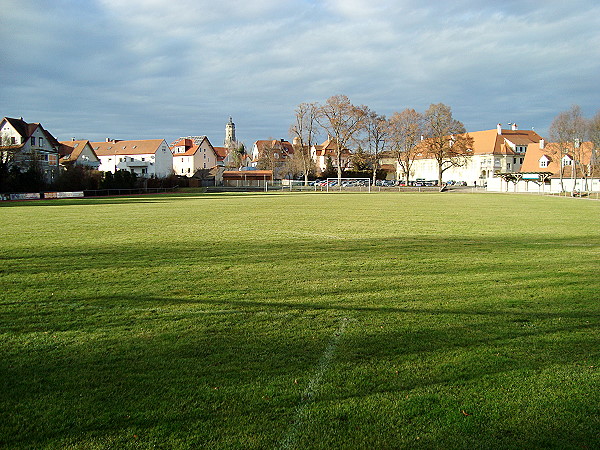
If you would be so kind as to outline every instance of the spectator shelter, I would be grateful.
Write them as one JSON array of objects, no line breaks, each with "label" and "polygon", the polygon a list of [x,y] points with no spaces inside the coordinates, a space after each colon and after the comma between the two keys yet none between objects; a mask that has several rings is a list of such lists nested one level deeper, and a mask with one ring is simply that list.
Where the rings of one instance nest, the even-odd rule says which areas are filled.
[{"label": "spectator shelter", "polygon": [[264,187],[269,182],[273,182],[273,171],[269,170],[242,170],[238,171],[223,171],[223,186],[234,187],[249,187],[247,186]]}]

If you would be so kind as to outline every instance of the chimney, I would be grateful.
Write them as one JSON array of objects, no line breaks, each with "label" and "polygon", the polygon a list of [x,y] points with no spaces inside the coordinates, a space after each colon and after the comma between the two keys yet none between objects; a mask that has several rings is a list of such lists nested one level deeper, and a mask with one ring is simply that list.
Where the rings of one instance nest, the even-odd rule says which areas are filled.
[{"label": "chimney", "polygon": [[497,124],[497,133],[498,135],[502,135],[502,126],[499,122],[499,124]]},{"label": "chimney", "polygon": [[106,142],[111,142],[111,140],[108,136],[106,139]]},{"label": "chimney", "polygon": [[512,131],[516,131],[518,128],[517,124],[515,123],[513,123],[511,127]]},{"label": "chimney", "polygon": [[545,141],[542,137],[542,139],[540,139],[539,143],[539,147],[542,151],[545,147]]},{"label": "chimney", "polygon": [[75,141],[76,140],[75,137],[72,137],[72,141]]}]

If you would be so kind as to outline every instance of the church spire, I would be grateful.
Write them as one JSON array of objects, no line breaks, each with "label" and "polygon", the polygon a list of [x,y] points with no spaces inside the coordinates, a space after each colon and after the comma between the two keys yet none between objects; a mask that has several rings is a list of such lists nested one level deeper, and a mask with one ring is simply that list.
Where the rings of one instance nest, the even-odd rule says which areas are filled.
[{"label": "church spire", "polygon": [[234,146],[237,141],[236,142],[235,129],[235,125],[232,120],[232,116],[231,118],[230,116],[229,121],[226,125],[225,134],[225,138],[224,143],[225,147],[229,148]]}]

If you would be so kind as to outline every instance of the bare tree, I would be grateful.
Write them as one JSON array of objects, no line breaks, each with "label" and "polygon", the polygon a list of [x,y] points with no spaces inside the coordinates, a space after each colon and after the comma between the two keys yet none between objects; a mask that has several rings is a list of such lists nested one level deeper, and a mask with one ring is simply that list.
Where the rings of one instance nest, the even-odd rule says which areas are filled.
[{"label": "bare tree", "polygon": [[587,126],[586,121],[582,114],[581,109],[578,105],[573,105],[569,110],[559,113],[554,119],[549,129],[550,138],[555,144],[555,156],[558,160],[561,191],[565,191],[563,182],[564,176],[564,158],[572,150],[573,156],[571,171],[575,176],[576,166],[582,160],[578,160],[579,155],[575,155],[575,146],[581,148],[580,144],[584,141]]},{"label": "bare tree", "polygon": [[423,145],[427,153],[436,160],[438,169],[439,184],[442,186],[443,173],[452,167],[463,166],[466,162],[466,156],[470,155],[473,142],[473,140],[466,132],[464,125],[459,121],[453,118],[451,108],[443,103],[432,104],[424,114],[424,120],[427,139],[423,140]]},{"label": "bare tree", "polygon": [[315,163],[311,154],[311,147],[316,143],[317,129],[317,117],[319,109],[317,103],[302,103],[295,109],[295,121],[290,127],[289,133],[292,138],[294,152],[293,161],[293,167],[300,170],[304,178],[305,185],[308,185],[308,178],[311,171],[314,171]]},{"label": "bare tree", "polygon": [[366,112],[366,107],[359,107],[352,104],[346,95],[336,95],[329,98],[324,104],[319,107],[318,112],[317,121],[334,142],[335,162],[337,166],[338,181],[342,179],[342,158],[343,152],[361,129]]},{"label": "bare tree", "polygon": [[262,146],[262,148],[259,148],[259,152],[257,164],[257,168],[263,170],[270,170],[274,172],[276,168],[279,158],[281,150],[277,145],[275,145],[277,141],[271,138],[269,138],[267,143]]},{"label": "bare tree", "polygon": [[385,116],[376,114],[377,113],[366,108],[363,124],[364,134],[364,138],[362,141],[364,144],[364,148],[368,155],[369,155],[370,165],[372,169],[372,184],[375,185],[376,181],[376,175],[379,168],[379,161],[380,155],[384,150],[388,136],[388,124]]},{"label": "bare tree", "polygon": [[588,123],[588,137],[592,144],[590,159],[590,177],[594,177],[600,175],[600,110]]},{"label": "bare tree", "polygon": [[412,109],[406,109],[401,112],[395,112],[388,122],[389,132],[389,146],[394,157],[403,174],[404,179],[408,185],[413,164],[419,152],[418,144],[421,142],[421,138],[424,133],[423,124],[423,115]]}]

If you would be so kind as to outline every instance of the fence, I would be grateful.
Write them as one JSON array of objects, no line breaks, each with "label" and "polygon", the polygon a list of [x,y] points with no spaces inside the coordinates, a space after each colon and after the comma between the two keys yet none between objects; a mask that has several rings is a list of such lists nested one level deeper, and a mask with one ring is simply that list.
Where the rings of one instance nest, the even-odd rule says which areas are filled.
[{"label": "fence", "polygon": [[0,194],[0,201],[36,200],[47,199],[57,199],[74,198],[93,197],[120,196],[150,194],[156,194],[160,193],[173,192],[177,190],[178,186],[168,188],[148,188],[126,189],[108,189],[90,190],[70,192],[59,192],[55,191],[47,192],[13,193],[4,193]]}]

